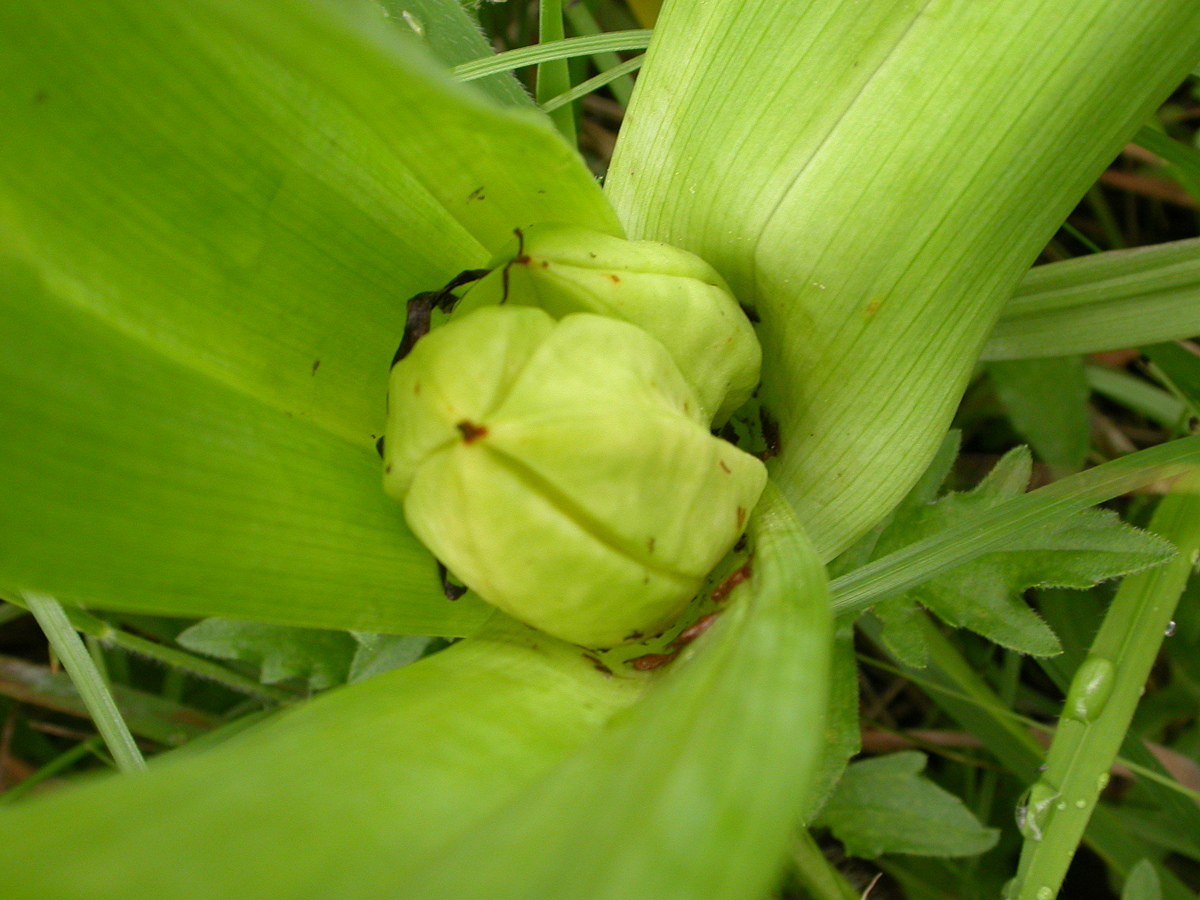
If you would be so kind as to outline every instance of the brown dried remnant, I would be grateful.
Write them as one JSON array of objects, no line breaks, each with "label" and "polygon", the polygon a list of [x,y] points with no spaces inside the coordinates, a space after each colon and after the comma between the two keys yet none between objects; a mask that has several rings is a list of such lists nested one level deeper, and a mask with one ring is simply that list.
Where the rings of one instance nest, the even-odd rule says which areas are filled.
[{"label": "brown dried remnant", "polygon": [[712,592],[710,596],[714,603],[722,603],[729,595],[733,589],[750,578],[752,573],[751,563],[749,559],[743,566],[726,577]]}]

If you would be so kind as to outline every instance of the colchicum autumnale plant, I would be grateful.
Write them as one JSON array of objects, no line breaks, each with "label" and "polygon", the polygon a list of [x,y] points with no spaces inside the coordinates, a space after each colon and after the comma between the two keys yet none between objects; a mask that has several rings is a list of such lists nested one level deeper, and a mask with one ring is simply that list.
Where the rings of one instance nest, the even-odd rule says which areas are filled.
[{"label": "colchicum autumnale plant", "polygon": [[[1199,544],[1194,476],[1200,437],[1185,437],[1024,494],[1029,462],[1014,455],[971,495],[935,498],[955,447],[945,432],[978,360],[1061,355],[1127,345],[1105,278],[1153,280],[1157,257],[1097,259],[1058,272],[1084,299],[1067,303],[1025,271],[1101,170],[1200,58],[1200,7],[1190,0],[755,0],[665,3],[602,190],[544,113],[503,73],[461,85],[446,69],[491,53],[457,0],[197,0],[184,4],[97,0],[72,8],[15,2],[0,9],[0,281],[6,348],[0,356],[0,594],[35,611],[81,688],[94,675],[71,627],[108,640],[129,640],[79,608],[462,640],[417,662],[324,694],[211,746],[167,753],[145,773],[98,780],[0,813],[4,898],[445,897],[763,897],[777,884],[789,846],[807,891],[821,898],[849,895],[801,825],[853,828],[855,799],[884,788],[942,809],[961,835],[944,855],[980,853],[996,838],[918,774],[921,759],[845,767],[858,742],[851,627],[858,612],[888,601],[861,629],[959,697],[1000,762],[1030,785],[1013,897],[1049,900],[1083,832],[1123,878],[1142,858],[1094,805]],[[599,425],[585,466],[552,434],[536,456],[559,474],[522,475],[523,494],[586,507],[633,470],[645,505],[588,512],[587,551],[540,531],[508,572],[495,559],[515,553],[496,479],[465,463],[416,500],[408,483],[381,488],[376,443],[418,483],[434,456],[415,425],[465,443],[485,418],[387,415],[388,367],[406,324],[406,300],[483,267],[495,270],[394,370],[391,397],[431,368],[494,367],[467,386],[471,404],[573,328],[594,357],[565,394],[530,376],[523,422],[553,401]],[[1000,571],[1013,591],[1034,582],[1076,587],[1145,568],[1122,583],[1041,772],[1042,751],[916,604],[1022,651],[1050,653],[1007,591],[974,607],[968,579]],[[586,286],[578,254],[663,241],[660,257],[604,273],[691,279],[686,289],[648,288],[685,306],[699,293],[728,314],[733,354],[698,353],[712,339],[691,310],[672,323],[650,304],[635,314]],[[689,548],[670,564],[684,586],[655,596],[652,613],[620,618],[645,598],[626,565],[651,518]],[[758,353],[729,294],[758,320],[763,386],[739,423],[763,422],[768,468],[710,434],[753,390]],[[1082,511],[1141,484],[1182,475],[1145,534]],[[472,592],[450,600],[434,559],[405,524],[405,514],[455,574],[516,617],[569,640],[606,645],[675,622],[657,642],[596,654],[500,614]],[[639,429],[657,402],[697,466],[604,464],[657,450]],[[141,760],[101,688],[92,707],[125,769]],[[452,555],[464,504],[483,502],[486,553]],[[1180,339],[1200,330],[1195,304],[1158,318],[1145,340]],[[546,298],[526,257],[563,269],[576,286]],[[687,503],[727,517],[708,535],[677,529]],[[537,591],[582,598],[580,625]],[[842,841],[868,855],[890,847],[862,830]],[[729,496],[705,484],[712,462],[731,468]],[[559,3],[542,2],[543,36],[561,34]],[[1119,312],[1157,302],[1150,289],[1118,296]],[[615,536],[621,552],[603,569],[592,551]],[[1047,561],[1033,573],[1013,562],[1034,551]],[[515,602],[499,576],[524,579]],[[521,335],[498,349],[503,321]],[[446,485],[479,475],[457,499]],[[452,341],[462,365],[435,357]]]}]

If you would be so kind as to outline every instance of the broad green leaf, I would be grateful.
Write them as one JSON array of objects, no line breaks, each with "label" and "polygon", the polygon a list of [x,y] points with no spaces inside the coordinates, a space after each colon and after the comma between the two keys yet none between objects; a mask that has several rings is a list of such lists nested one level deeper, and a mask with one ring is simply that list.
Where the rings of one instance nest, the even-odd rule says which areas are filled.
[{"label": "broad green leaf", "polygon": [[887,853],[942,857],[975,856],[992,848],[999,837],[998,830],[983,826],[957,797],[920,775],[928,760],[924,752],[904,751],[851,764],[815,824],[828,827],[844,845],[848,855],[871,859]]},{"label": "broad green leaf", "polygon": [[424,900],[443,898],[632,898],[760,898],[776,881],[789,836],[801,813],[823,743],[831,628],[823,571],[816,554],[778,490],[770,484],[752,519],[753,576],[709,632],[689,648],[637,706],[615,719],[601,736],[495,814],[432,857],[396,896]]},{"label": "broad green leaf", "polygon": [[[169,747],[183,744],[211,730],[218,725],[217,717],[122,684],[111,684],[110,688],[121,715],[135,735],[147,738]],[[31,705],[63,712],[86,719],[90,716],[68,674],[12,657],[0,656],[0,694]]]},{"label": "broad green leaf", "polygon": [[1121,900],[1162,900],[1162,893],[1160,881],[1154,864],[1149,859],[1143,859],[1134,868],[1126,879],[1121,896]]},{"label": "broad green leaf", "polygon": [[0,356],[0,421],[5,438],[0,469],[0,586],[6,590],[37,589],[79,605],[194,616],[219,615],[302,626],[453,635],[476,629],[490,609],[470,596],[451,603],[441,591],[433,561],[403,526],[401,509],[382,494],[380,464],[373,449],[341,440],[307,419],[290,415],[170,358],[63,297],[28,269],[0,257],[0,319],[19,336]]},{"label": "broad green leaf", "polygon": [[7,86],[0,103],[0,218],[8,243],[80,306],[185,363],[366,446],[381,431],[387,368],[404,323],[404,301],[417,291],[437,288],[461,269],[482,264],[521,227],[541,220],[568,221],[616,234],[620,230],[586,167],[536,111],[498,108],[454,80],[371,4],[345,0],[202,0],[184,5],[128,2],[92,3],[69,21],[40,4],[6,5],[0,15],[0,77]]},{"label": "broad green leaf", "polygon": [[[451,67],[470,61],[485,59],[495,55],[493,47],[478,25],[466,11],[460,0],[376,0],[397,28],[420,37],[444,65]],[[506,105],[529,108],[534,103],[522,86],[510,73],[504,72],[476,79],[476,86],[494,100]]]},{"label": "broad green leaf", "polygon": [[1200,334],[1200,238],[1152,246],[1106,252],[1035,267],[1026,274],[992,331],[983,350],[983,359],[995,360],[1061,356],[1117,349],[1154,342],[1185,338]]},{"label": "broad green leaf", "polygon": [[584,165],[536,111],[500,109],[452,79],[367,3],[202,0],[189,4],[90,3],[69,20],[47,6],[7,4],[0,12],[0,231],[5,303],[21,307],[12,324],[30,339],[4,362],[0,422],[7,437],[0,478],[4,490],[0,586],[48,591],[67,601],[128,609],[384,631],[462,634],[479,625],[486,609],[472,600],[450,608],[437,590],[431,561],[381,494],[371,443],[382,430],[388,362],[403,326],[405,298],[485,259],[522,224],[567,219],[615,233],[620,229]]},{"label": "broad green leaf", "polygon": [[312,690],[321,690],[347,682],[358,644],[347,632],[292,627],[209,617],[182,632],[177,639],[180,645],[192,651],[227,660],[240,660],[260,667],[260,680],[266,684],[274,684],[290,679],[305,681]]},{"label": "broad green leaf", "polygon": [[164,900],[215,900],[313,897],[391,900],[408,884],[412,867],[455,835],[505,804],[590,739],[612,714],[639,696],[641,682],[603,675],[577,650],[500,618],[485,632],[414,664],[320,696],[207,751],[164,756],[141,776],[99,779],[0,811],[0,859],[5,900]]},{"label": "broad green leaf", "polygon": [[1032,448],[1058,477],[1081,469],[1090,446],[1090,425],[1087,407],[1090,391],[1081,357],[1070,356],[1032,360],[1000,361],[987,365],[987,372],[999,398],[1017,431],[1028,440]]},{"label": "broad green leaf", "polygon": [[605,184],[632,237],[663,240],[700,254],[727,278],[741,301],[758,308],[764,349],[764,400],[781,424],[782,450],[774,472],[826,559],[852,543],[902,498],[932,457],[1000,309],[1048,239],[1128,138],[1200,58],[1200,7],[1191,0],[998,0],[887,0],[790,2],[751,0],[739,3],[673,3],[664,9]]},{"label": "broad green leaf", "polygon": [[[1059,653],[1060,646],[1053,632],[1022,598],[1023,590],[1034,586],[1084,589],[1102,581],[1157,565],[1170,558],[1174,549],[1161,539],[1125,524],[1111,511],[1088,510],[1014,538],[1005,550],[981,556],[945,574],[939,575],[903,594],[882,600],[873,610],[886,624],[884,639],[892,653],[910,665],[923,665],[926,657],[922,631],[914,616],[916,605],[926,607],[951,626],[969,628],[1006,647],[1039,657]],[[1001,459],[984,481],[968,493],[950,493],[934,503],[907,503],[895,513],[876,544],[875,555],[880,557],[963,522],[1024,493],[1030,477],[1031,463],[1028,449],[1018,448]]]}]

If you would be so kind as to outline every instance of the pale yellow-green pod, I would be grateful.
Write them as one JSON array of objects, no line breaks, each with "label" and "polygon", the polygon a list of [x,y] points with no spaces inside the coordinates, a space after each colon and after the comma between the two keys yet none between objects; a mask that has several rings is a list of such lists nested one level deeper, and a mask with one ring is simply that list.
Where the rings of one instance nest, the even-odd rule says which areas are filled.
[{"label": "pale yellow-green pod", "polygon": [[526,229],[491,261],[492,272],[469,289],[460,305],[461,314],[490,304],[539,306],[556,318],[579,312],[590,312],[633,323],[660,340],[695,393],[708,422],[721,426],[749,397],[759,381],[762,351],[750,322],[718,272],[692,253],[654,241],[628,241],[573,226],[537,225]]},{"label": "pale yellow-green pod", "polygon": [[385,490],[402,504],[413,533],[465,584],[515,618],[558,637],[589,647],[609,646],[665,628],[697,592],[707,574],[738,539],[767,479],[760,460],[713,436],[693,391],[661,344],[639,328],[613,318],[575,313],[557,321],[539,308],[491,305],[456,319],[424,337],[392,371],[385,450]]}]

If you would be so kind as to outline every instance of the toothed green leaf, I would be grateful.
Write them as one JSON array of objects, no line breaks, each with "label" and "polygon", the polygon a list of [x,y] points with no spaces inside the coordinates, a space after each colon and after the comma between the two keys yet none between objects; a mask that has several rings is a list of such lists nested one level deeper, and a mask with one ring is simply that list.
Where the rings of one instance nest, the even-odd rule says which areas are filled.
[{"label": "toothed green leaf", "polygon": [[920,775],[926,764],[926,755],[911,750],[851,764],[815,824],[827,826],[844,845],[849,855],[872,859],[888,852],[940,857],[974,856],[989,850],[998,840],[999,830],[984,827],[957,797]]},{"label": "toothed green leaf", "polygon": [[[1061,524],[1032,531],[1005,551],[987,554],[897,596],[881,601],[873,611],[885,624],[885,640],[890,650],[908,665],[925,665],[925,639],[912,614],[918,605],[930,610],[949,625],[970,629],[1003,646],[1038,657],[1057,654],[1061,647],[1051,628],[1023,601],[1022,592],[1031,587],[1083,588],[1162,563],[1171,557],[1174,549],[1159,538],[1123,523],[1111,510],[1089,510],[1066,518]],[[1007,453],[977,487],[966,493],[950,493],[933,502],[906,502],[900,507],[875,544],[875,559],[957,524],[1024,491],[1032,471],[1029,449],[1022,447]]]}]

